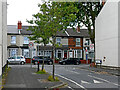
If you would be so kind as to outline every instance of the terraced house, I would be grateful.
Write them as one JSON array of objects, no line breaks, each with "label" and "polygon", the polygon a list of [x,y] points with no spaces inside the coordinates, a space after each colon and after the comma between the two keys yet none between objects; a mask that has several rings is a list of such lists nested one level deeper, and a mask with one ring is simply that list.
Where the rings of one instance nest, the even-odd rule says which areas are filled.
[{"label": "terraced house", "polygon": [[[68,28],[64,33],[61,31],[57,32],[56,40],[57,41],[55,42],[61,46],[57,47],[55,51],[57,51],[54,54],[56,57],[57,58],[61,59],[66,58],[77,58],[86,59],[86,47],[88,51],[90,51],[89,46],[91,43],[90,39],[89,38],[88,30],[86,29],[80,29],[78,28],[74,30],[72,28]],[[28,37],[32,35],[32,33],[31,31],[27,31],[28,26],[22,26],[21,24],[23,24],[19,21],[17,26],[13,25],[9,26],[11,25],[8,26],[8,57],[16,55],[22,55],[26,57],[28,57],[30,56],[28,44],[30,43],[28,42],[32,42],[34,41],[30,41]],[[51,56],[49,57],[53,58],[53,54],[52,50],[53,47],[51,43],[47,44],[47,45],[45,48],[42,43],[40,44],[34,43],[33,54],[32,52],[32,57],[38,55],[40,55],[41,56],[45,54],[45,56]],[[21,26],[21,30],[19,29],[17,29]],[[52,40],[52,37],[49,39]],[[19,23],[21,23],[20,25]]]}]

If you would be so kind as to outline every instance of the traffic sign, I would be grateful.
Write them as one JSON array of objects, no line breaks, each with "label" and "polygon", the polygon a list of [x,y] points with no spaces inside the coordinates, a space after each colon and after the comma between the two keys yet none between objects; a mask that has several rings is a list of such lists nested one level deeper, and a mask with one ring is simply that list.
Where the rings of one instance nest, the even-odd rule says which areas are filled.
[{"label": "traffic sign", "polygon": [[90,50],[94,50],[94,44],[91,44],[90,46]]},{"label": "traffic sign", "polygon": [[29,48],[33,48],[34,45],[33,42],[29,42]]}]

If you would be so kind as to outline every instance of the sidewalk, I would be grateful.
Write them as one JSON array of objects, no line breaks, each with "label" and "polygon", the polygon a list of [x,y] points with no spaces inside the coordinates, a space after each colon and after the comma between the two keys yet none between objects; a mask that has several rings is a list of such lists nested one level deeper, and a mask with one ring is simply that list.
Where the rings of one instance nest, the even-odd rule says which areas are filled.
[{"label": "sidewalk", "polygon": [[120,76],[120,70],[114,68],[106,67],[101,67],[103,66],[99,67],[101,66],[95,67],[90,67],[90,65],[83,67],[79,67],[80,69],[84,69],[95,72],[103,73],[106,74],[104,73],[109,74],[119,76]]},{"label": "sidewalk", "polygon": [[25,89],[23,88],[34,89],[32,90],[37,89],[43,89],[50,88],[54,86],[56,86],[63,85],[64,83],[60,81],[56,82],[52,82],[45,80],[48,78],[49,74],[37,74],[35,73],[37,69],[28,67],[24,67],[24,66],[22,67],[12,67],[9,73],[8,72],[8,77],[6,81],[6,84],[2,87],[4,87],[3,90],[4,90],[8,89],[7,90],[11,88],[13,88],[17,90],[18,88]]}]

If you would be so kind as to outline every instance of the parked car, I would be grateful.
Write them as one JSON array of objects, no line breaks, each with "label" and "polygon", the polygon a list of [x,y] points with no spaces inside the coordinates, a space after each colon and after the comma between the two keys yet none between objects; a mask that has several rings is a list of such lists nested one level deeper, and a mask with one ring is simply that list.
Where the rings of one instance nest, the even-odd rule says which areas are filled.
[{"label": "parked car", "polygon": [[34,65],[38,63],[39,60],[39,63],[43,63],[43,59],[44,59],[44,63],[47,64],[51,65],[52,63],[53,65],[53,61],[50,57],[44,56],[35,56],[32,58],[32,62]]},{"label": "parked car", "polygon": [[79,58],[70,58],[68,59],[64,59],[60,61],[59,60],[59,64],[65,65],[66,64],[74,64],[79,65],[81,63]]},{"label": "parked car", "polygon": [[22,65],[24,65],[26,62],[24,56],[12,56],[14,57],[9,57],[7,60],[7,61],[9,64],[14,63],[18,63]]}]

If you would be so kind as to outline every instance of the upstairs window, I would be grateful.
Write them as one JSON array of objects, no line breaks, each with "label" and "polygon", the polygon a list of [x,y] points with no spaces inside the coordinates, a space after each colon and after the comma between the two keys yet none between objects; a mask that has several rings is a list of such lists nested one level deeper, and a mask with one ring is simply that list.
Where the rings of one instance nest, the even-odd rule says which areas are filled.
[{"label": "upstairs window", "polygon": [[28,37],[24,37],[24,44],[29,44],[29,38]]},{"label": "upstairs window", "polygon": [[89,39],[86,39],[85,45],[89,45]]},{"label": "upstairs window", "polygon": [[16,44],[16,36],[11,36],[11,44]]},{"label": "upstairs window", "polygon": [[56,42],[59,46],[61,43],[61,38],[56,38]]},{"label": "upstairs window", "polygon": [[78,47],[82,46],[80,44],[80,38],[76,38],[76,46],[80,46]]}]

